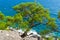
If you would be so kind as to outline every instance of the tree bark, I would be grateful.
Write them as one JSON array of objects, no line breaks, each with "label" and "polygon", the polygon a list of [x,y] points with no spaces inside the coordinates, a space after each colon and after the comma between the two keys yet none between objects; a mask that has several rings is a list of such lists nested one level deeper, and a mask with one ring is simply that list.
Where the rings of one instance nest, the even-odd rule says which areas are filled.
[{"label": "tree bark", "polygon": [[27,36],[27,32],[25,32],[20,36],[23,38]]},{"label": "tree bark", "polygon": [[32,28],[28,28],[21,36],[23,38],[27,36],[27,32]]}]

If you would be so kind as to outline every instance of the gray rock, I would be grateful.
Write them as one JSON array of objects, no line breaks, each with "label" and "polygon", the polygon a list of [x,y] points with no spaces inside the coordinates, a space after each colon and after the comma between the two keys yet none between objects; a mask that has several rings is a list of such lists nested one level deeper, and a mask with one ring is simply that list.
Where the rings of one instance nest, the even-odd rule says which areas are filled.
[{"label": "gray rock", "polygon": [[[17,31],[12,31],[0,30],[0,40],[23,40],[19,35]],[[28,37],[23,38],[26,40],[37,40],[37,38],[35,38],[27,36]]]}]

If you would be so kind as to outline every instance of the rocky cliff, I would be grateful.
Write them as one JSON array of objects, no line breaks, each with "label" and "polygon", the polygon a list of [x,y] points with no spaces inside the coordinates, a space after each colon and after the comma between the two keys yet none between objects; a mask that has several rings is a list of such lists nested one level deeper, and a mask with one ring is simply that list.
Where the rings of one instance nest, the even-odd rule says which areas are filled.
[{"label": "rocky cliff", "polygon": [[[12,31],[0,30],[0,40],[23,40],[19,35],[17,31]],[[23,38],[26,40],[37,40],[37,38],[26,36],[28,37]]]}]

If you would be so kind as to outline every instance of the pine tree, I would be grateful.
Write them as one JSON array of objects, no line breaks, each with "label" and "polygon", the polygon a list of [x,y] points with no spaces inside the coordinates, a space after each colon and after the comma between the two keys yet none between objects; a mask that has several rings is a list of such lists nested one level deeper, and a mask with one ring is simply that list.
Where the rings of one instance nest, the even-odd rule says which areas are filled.
[{"label": "pine tree", "polygon": [[[41,24],[46,25],[48,26],[46,27],[51,27],[51,29],[55,31],[57,27],[55,21],[55,19],[50,17],[50,13],[49,10],[45,9],[42,5],[32,2],[28,2],[26,3],[22,3],[17,5],[13,7],[14,9],[15,11],[16,9],[17,14],[15,16],[17,23],[18,21],[19,27],[19,28],[23,27],[21,28],[26,28],[24,33],[22,33],[24,34],[20,36],[23,38],[27,36],[27,32],[32,29],[32,28],[37,26]],[[17,17],[17,15],[18,15],[18,16]]]}]

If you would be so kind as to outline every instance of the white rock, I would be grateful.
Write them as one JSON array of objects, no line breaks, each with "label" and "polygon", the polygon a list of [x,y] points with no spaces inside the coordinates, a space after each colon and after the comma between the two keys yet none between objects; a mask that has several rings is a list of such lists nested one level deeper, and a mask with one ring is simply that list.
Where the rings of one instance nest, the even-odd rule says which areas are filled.
[{"label": "white rock", "polygon": [[[37,37],[42,37],[35,30],[31,30],[26,34],[30,36],[37,36]],[[32,33],[32,34],[31,33]],[[30,34],[31,34],[31,35]]]}]

